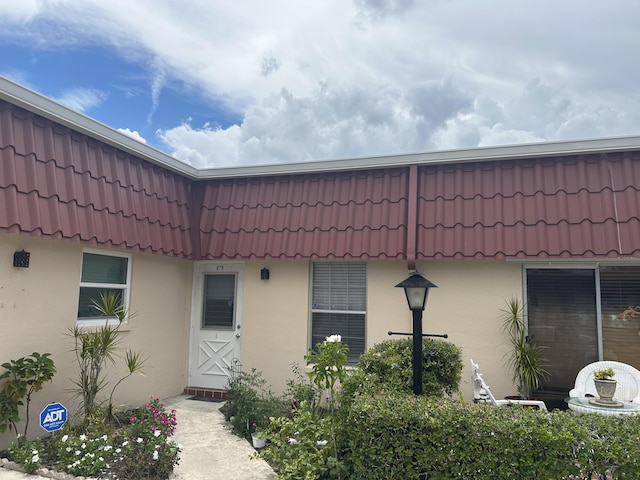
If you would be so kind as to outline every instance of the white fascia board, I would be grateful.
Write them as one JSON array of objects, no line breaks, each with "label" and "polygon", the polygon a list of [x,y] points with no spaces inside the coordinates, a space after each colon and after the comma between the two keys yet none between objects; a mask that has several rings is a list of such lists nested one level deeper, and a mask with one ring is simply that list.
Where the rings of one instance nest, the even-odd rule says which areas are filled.
[{"label": "white fascia board", "polygon": [[137,140],[124,134],[89,117],[79,113],[34,91],[28,89],[9,80],[4,77],[0,76],[0,98],[45,118],[68,127],[73,130],[105,143],[179,174],[194,178],[197,173],[197,169]]},{"label": "white fascia board", "polygon": [[400,167],[410,165],[463,163],[505,160],[519,158],[549,157],[636,150],[640,150],[640,135],[582,140],[549,142],[446,150],[420,153],[319,161],[214,168],[200,169],[197,176],[202,179],[305,173]]}]

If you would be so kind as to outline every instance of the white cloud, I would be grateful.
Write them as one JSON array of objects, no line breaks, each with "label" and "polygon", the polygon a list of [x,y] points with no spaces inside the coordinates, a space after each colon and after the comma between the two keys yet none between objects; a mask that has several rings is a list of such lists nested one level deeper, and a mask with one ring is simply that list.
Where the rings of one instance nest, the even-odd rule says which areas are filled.
[{"label": "white cloud", "polygon": [[[640,36],[636,26],[640,5],[636,0],[618,0],[612,4],[573,0],[519,4],[493,0],[351,0],[247,1],[193,0],[186,2],[139,0],[31,1],[24,16],[13,9],[5,33],[51,48],[57,45],[104,43],[115,46],[123,57],[147,67],[150,104],[146,119],[175,156],[198,166],[263,163],[421,151],[433,149],[640,133],[639,63],[634,61]],[[153,123],[167,97],[163,92],[176,83],[201,93],[202,107],[223,108],[227,117],[239,118],[238,124],[220,128],[212,111],[210,123],[198,124],[177,117],[170,126]],[[64,102],[84,111],[105,101],[97,86],[93,96],[74,95]]]},{"label": "white cloud", "polygon": [[141,143],[146,144],[148,144],[146,140],[143,136],[142,137],[138,131],[133,131],[128,128],[118,128],[117,130],[122,133],[136,140]]},{"label": "white cloud", "polygon": [[63,92],[58,98],[54,99],[74,110],[81,112],[85,112],[99,105],[107,99],[107,94],[97,89],[85,88],[74,88]]}]

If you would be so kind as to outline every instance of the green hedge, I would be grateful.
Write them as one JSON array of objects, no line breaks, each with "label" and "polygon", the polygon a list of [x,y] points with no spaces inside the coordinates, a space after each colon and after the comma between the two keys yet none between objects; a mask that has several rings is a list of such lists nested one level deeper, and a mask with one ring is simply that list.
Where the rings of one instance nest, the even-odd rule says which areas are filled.
[{"label": "green hedge", "polygon": [[342,425],[344,429],[342,450],[344,466],[350,479],[508,479],[547,479],[640,478],[640,417],[606,417],[595,415],[577,415],[569,411],[542,412],[520,407],[498,407],[462,403],[445,399],[432,399],[403,394],[357,396],[344,414]]}]

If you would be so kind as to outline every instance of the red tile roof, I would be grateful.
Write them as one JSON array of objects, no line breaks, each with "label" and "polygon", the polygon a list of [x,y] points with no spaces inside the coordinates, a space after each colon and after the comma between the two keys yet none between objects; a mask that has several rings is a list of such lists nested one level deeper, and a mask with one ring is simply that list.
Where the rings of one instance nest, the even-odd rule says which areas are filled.
[{"label": "red tile roof", "polygon": [[420,185],[418,235],[418,258],[547,258],[640,256],[640,244],[636,240],[640,232],[638,209],[640,201],[640,152],[577,156],[423,167],[420,171]]},{"label": "red tile roof", "polygon": [[0,99],[0,230],[198,259],[293,258],[314,259],[408,259],[483,258],[553,258],[640,257],[640,219],[640,148],[597,149],[594,142],[585,142],[585,154],[550,155],[546,144],[521,150],[517,156],[502,155],[496,160],[468,161],[446,159],[454,154],[443,152],[443,163],[411,156],[409,164],[374,158],[377,168],[362,166],[342,170],[346,164],[325,162],[319,172],[265,174],[261,176],[239,175],[216,179],[214,169],[204,179],[141,154],[136,156],[130,147],[117,148],[115,141],[108,143],[39,115]]},{"label": "red tile roof", "polygon": [[211,181],[207,183],[200,226],[204,256],[210,258],[404,258],[406,239],[406,191],[407,169],[384,169],[355,172],[330,173]]},{"label": "red tile roof", "polygon": [[0,230],[26,233],[45,237],[64,238],[95,244],[113,246],[185,257],[191,257],[191,242],[188,218],[189,210],[189,180],[53,123],[0,100]]}]

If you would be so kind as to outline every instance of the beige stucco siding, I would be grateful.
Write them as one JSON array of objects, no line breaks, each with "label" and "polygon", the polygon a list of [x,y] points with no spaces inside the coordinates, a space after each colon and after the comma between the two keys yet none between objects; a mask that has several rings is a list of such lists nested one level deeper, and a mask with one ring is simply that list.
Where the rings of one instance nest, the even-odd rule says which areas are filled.
[{"label": "beige stucco siding", "polygon": [[[461,260],[419,262],[418,269],[439,287],[430,292],[423,320],[423,332],[428,333],[447,333],[450,341],[463,348],[464,368],[461,389],[464,399],[470,402],[472,393],[469,377],[469,357],[479,363],[492,390],[499,397],[517,393],[504,367],[503,358],[509,347],[498,317],[506,298],[522,294],[521,264],[502,261],[479,261]],[[258,368],[277,392],[284,390],[287,379],[292,378],[291,363],[304,364],[304,357],[309,346],[310,314],[310,261],[250,261],[245,264],[244,317],[241,360],[245,369]],[[412,318],[402,289],[394,287],[408,275],[405,261],[367,261],[368,293],[366,334],[367,348],[389,338],[387,331],[412,332]],[[269,281],[260,280],[260,269],[265,266],[270,269],[271,276]]]},{"label": "beige stucco siding", "polygon": [[[0,337],[0,363],[26,356],[33,352],[50,353],[58,369],[53,381],[33,396],[30,419],[32,436],[46,434],[38,425],[38,414],[45,405],[53,401],[61,402],[71,410],[77,408],[78,402],[69,391],[77,370],[68,333],[76,324],[80,274],[83,246],[76,243],[2,233],[0,237]],[[138,313],[124,330],[122,346],[138,351],[148,358],[144,376],[135,376],[124,381],[116,391],[116,403],[131,405],[145,401],[151,395],[165,397],[181,393],[186,383],[188,340],[188,324],[191,289],[192,267],[189,261],[149,254],[131,253],[131,299],[130,310]],[[22,249],[31,253],[29,268],[12,268],[13,252]],[[108,369],[112,379],[123,376],[123,362],[117,362],[116,367]],[[13,437],[6,432],[0,436],[0,449]],[[111,390],[108,386],[104,392],[107,396]]]}]

